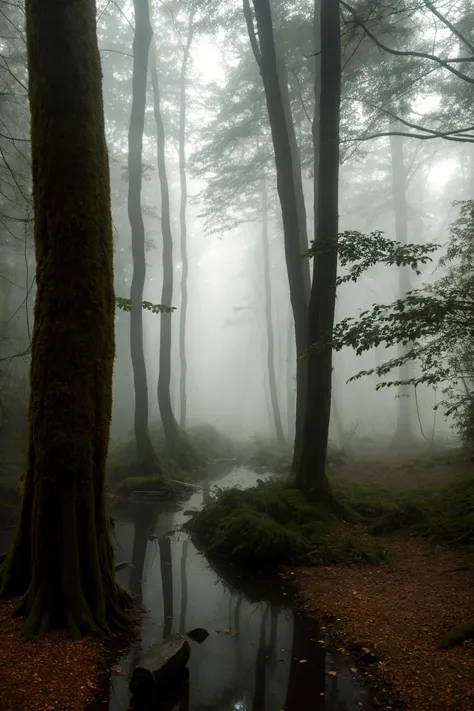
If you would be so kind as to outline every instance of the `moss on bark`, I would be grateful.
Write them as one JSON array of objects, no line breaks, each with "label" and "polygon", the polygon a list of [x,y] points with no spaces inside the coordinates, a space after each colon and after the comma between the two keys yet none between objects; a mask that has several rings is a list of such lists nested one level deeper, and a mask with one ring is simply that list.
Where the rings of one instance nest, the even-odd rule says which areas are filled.
[{"label": "moss on bark", "polygon": [[105,471],[111,413],[115,304],[113,285],[113,247],[108,160],[104,129],[100,60],[97,44],[94,0],[78,0],[72,4],[54,0],[27,0],[26,7],[33,174],[37,292],[32,346],[28,465],[20,514],[14,542],[3,567],[1,594],[23,596],[15,612],[25,617],[25,631],[29,636],[56,627],[68,627],[76,638],[86,633],[109,634],[123,630],[128,620],[125,610],[130,597],[116,585],[113,556],[105,496]]}]

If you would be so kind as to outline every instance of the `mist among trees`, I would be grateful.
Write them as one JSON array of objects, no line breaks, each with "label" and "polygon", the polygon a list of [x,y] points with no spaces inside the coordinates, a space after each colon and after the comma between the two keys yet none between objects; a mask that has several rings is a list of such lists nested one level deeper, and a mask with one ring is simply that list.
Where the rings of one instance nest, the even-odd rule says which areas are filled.
[{"label": "mist among trees", "polygon": [[[5,532],[0,567],[0,591],[28,637],[64,628],[74,637],[122,635],[135,626],[134,608],[147,603],[141,588],[148,548],[160,516],[139,507],[174,505],[203,490],[198,508],[190,510],[182,566],[192,544],[211,560],[245,569],[391,564],[387,534],[435,540],[437,545],[472,546],[474,427],[473,303],[474,221],[474,129],[472,118],[474,43],[474,7],[470,0],[290,0],[174,0],[166,2],[151,0],[17,0],[0,4],[0,523]],[[126,511],[138,537],[131,548],[140,565],[128,585],[118,581],[113,525]],[[170,537],[159,533],[157,548],[167,615],[160,623],[167,638],[173,629],[173,613],[189,606],[187,586],[178,605],[164,576],[176,557]],[[472,612],[440,622],[432,645],[452,646],[474,637]],[[265,656],[277,642],[265,639],[269,606],[261,620],[254,699],[265,708]]]}]

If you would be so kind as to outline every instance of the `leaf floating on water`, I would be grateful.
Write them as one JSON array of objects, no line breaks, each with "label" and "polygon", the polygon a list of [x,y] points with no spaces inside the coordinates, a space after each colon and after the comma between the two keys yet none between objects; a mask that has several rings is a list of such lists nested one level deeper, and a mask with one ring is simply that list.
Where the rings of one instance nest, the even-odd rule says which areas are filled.
[{"label": "leaf floating on water", "polygon": [[325,640],[323,639],[319,639],[321,640],[317,640],[319,644],[323,645],[325,644]]},{"label": "leaf floating on water", "polygon": [[303,659],[299,659],[298,662],[301,664],[307,663],[308,660],[305,658],[301,658]]},{"label": "leaf floating on water", "polygon": [[117,664],[110,667],[110,671],[114,673],[115,674],[125,675],[127,673],[120,667],[121,666]]},{"label": "leaf floating on water", "polygon": [[362,701],[357,701],[357,705],[361,707],[365,706],[364,705]]},{"label": "leaf floating on water", "polygon": [[229,629],[224,629],[222,630],[216,630],[217,634],[225,634],[229,636],[233,636],[236,634],[233,630]]},{"label": "leaf floating on water", "polygon": [[331,676],[337,676],[337,671],[328,671],[327,674]]}]

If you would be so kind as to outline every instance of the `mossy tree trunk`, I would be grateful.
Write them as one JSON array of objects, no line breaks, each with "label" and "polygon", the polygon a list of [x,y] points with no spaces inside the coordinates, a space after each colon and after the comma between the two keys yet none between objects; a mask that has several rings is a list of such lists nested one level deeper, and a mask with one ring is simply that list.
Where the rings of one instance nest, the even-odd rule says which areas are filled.
[{"label": "mossy tree trunk", "polygon": [[149,433],[149,398],[146,366],[143,341],[143,314],[142,303],[146,272],[145,249],[145,231],[141,206],[143,137],[145,121],[146,93],[149,49],[152,37],[148,0],[134,0],[135,24],[133,47],[132,102],[129,128],[128,173],[128,212],[131,229],[133,268],[133,273],[131,286],[130,343],[135,395],[134,431],[135,435],[137,459],[141,466],[143,474],[148,474],[154,471],[157,465]]},{"label": "mossy tree trunk", "polygon": [[113,554],[105,496],[105,470],[111,417],[115,303],[113,284],[113,249],[108,158],[105,140],[100,62],[96,32],[96,10],[94,0],[65,3],[60,0],[27,0],[25,8],[29,73],[37,288],[32,346],[28,462],[20,514],[14,542],[2,570],[1,594],[23,596],[16,612],[26,617],[25,631],[29,636],[56,627],[68,627],[76,638],[86,633],[108,633],[123,630],[129,597],[116,585]]},{"label": "mossy tree trunk", "polygon": [[[298,191],[301,186],[301,181],[295,183],[295,155],[289,122],[291,114],[285,106],[285,94],[282,90],[282,84],[278,71],[278,59],[275,44],[271,9],[269,0],[253,0],[256,30],[249,0],[243,0],[243,6],[250,42],[261,73],[265,94],[274,150],[277,179],[277,186],[282,213],[285,254],[289,282],[290,298],[294,317],[296,350],[298,356],[306,352],[308,329],[308,305],[307,282],[304,277],[308,265],[303,265],[302,246],[307,241],[306,226],[303,219],[302,208],[304,201]],[[307,389],[307,364],[305,359],[297,357],[296,370],[296,418],[293,466],[296,467],[300,459],[303,436],[303,428]]]},{"label": "mossy tree trunk", "polygon": [[297,474],[297,483],[301,489],[314,498],[329,498],[329,487],[326,476],[326,463],[331,404],[332,360],[332,349],[328,342],[331,338],[335,312],[338,245],[339,128],[340,118],[341,62],[339,3],[332,0],[321,0],[321,85],[319,139],[315,152],[318,157],[318,184],[314,202],[317,213],[315,217],[314,266],[309,312],[308,343],[315,347],[308,350],[308,392],[302,452]]},{"label": "mossy tree trunk", "polygon": [[187,70],[191,46],[195,31],[194,19],[195,11],[192,10],[189,19],[187,37],[183,52],[180,76],[180,107],[179,130],[179,164],[180,186],[180,245],[182,266],[181,285],[181,302],[179,326],[180,385],[180,425],[184,430],[186,426],[187,404],[187,371],[186,348],[186,327],[188,296],[188,274],[189,268],[187,250],[187,221],[186,217],[188,192],[187,187],[186,158],[186,88]]}]

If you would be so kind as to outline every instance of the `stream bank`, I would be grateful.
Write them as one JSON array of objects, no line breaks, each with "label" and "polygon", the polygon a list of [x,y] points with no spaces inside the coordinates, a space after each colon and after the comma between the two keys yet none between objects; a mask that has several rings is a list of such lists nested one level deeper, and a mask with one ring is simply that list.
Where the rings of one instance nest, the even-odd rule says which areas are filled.
[{"label": "stream bank", "polygon": [[[315,711],[355,711],[361,708],[372,709],[371,697],[345,656],[323,641],[324,634],[317,621],[295,611],[290,604],[294,588],[286,581],[257,579],[238,573],[233,567],[211,564],[180,528],[192,511],[198,510],[207,499],[209,489],[205,486],[178,505],[171,503],[120,502],[112,512],[115,519],[116,561],[131,561],[131,566],[116,573],[119,582],[132,593],[145,610],[141,623],[138,639],[109,670],[103,678],[103,690],[88,711],[107,708],[111,711],[125,711],[130,704],[129,679],[144,651],[170,634],[198,627],[206,629],[210,635],[201,646],[192,644],[188,684],[183,685],[182,694],[174,706],[163,703],[163,708],[175,708],[181,711]],[[216,484],[221,488],[254,486],[263,474],[240,467],[221,477]]]},{"label": "stream bank", "polygon": [[448,650],[437,649],[436,642],[449,629],[463,619],[472,619],[474,607],[474,570],[471,558],[461,551],[421,540],[393,534],[384,538],[394,553],[393,561],[379,566],[332,566],[294,569],[289,576],[298,588],[300,603],[305,612],[319,620],[325,619],[335,645],[344,647],[360,662],[365,682],[402,700],[405,711],[471,711],[474,707],[474,639]]}]

